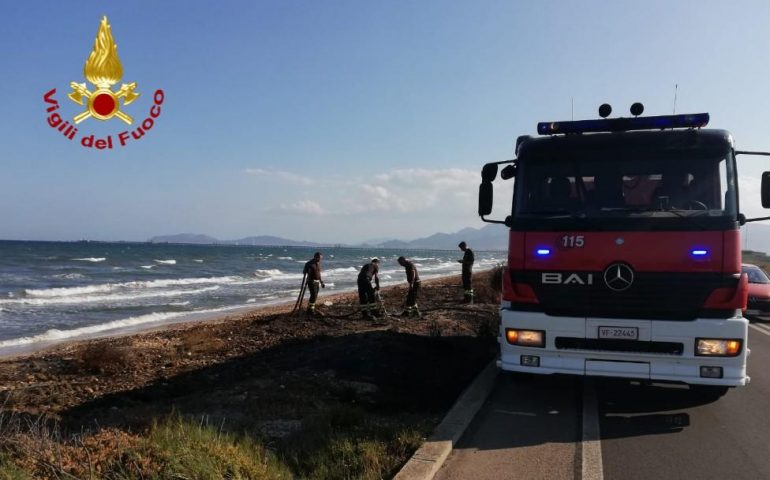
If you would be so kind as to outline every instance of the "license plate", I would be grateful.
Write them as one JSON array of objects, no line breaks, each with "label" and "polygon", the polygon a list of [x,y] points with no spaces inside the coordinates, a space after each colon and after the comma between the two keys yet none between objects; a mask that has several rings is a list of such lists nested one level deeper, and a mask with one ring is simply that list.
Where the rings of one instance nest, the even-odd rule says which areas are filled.
[{"label": "license plate", "polygon": [[600,326],[598,333],[600,339],[613,339],[638,340],[638,327],[616,327]]}]

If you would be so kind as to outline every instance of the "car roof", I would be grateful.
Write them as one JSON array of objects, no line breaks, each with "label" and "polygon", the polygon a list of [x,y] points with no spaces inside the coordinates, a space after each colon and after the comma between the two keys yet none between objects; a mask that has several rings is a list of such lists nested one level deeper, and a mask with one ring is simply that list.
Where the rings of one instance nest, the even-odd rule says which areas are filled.
[{"label": "car roof", "polygon": [[758,265],[750,264],[742,264],[742,268],[752,268],[759,269],[760,267],[756,266]]}]

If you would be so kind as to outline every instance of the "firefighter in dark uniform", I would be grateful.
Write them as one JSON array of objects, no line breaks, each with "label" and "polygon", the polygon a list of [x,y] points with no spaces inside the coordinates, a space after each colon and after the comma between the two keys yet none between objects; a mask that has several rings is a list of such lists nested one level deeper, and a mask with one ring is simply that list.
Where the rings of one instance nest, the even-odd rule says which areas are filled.
[{"label": "firefighter in dark uniform", "polygon": [[414,263],[402,256],[397,259],[399,264],[405,268],[406,277],[409,287],[405,303],[405,310],[402,315],[420,317],[420,313],[418,307],[417,302],[421,286],[419,275]]},{"label": "firefighter in dark uniform", "polygon": [[322,281],[321,272],[321,264],[322,254],[319,252],[315,252],[313,259],[305,263],[303,272],[307,277],[307,283],[310,293],[310,297],[307,312],[310,315],[314,315],[317,313],[316,308],[316,303],[319,290],[319,286],[324,289],[326,284]]},{"label": "firefighter in dark uniform", "polygon": [[[378,274],[379,268],[379,260],[375,258],[363,266],[358,276],[357,283],[360,302],[360,307],[364,318],[372,318],[376,306],[375,291],[378,291],[380,287]],[[375,282],[375,287],[372,286],[372,278]]]},{"label": "firefighter in dark uniform", "polygon": [[457,261],[462,264],[462,280],[464,292],[464,303],[473,303],[474,297],[474,292],[472,286],[472,269],[475,259],[474,254],[471,249],[467,246],[466,241],[461,241],[458,246],[464,253],[463,259]]}]

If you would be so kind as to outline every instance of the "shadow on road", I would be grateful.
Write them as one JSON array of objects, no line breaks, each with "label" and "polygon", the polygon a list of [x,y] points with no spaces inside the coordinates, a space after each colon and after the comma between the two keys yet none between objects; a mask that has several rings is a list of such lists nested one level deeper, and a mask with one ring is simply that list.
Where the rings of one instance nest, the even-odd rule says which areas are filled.
[{"label": "shadow on road", "polygon": [[[505,449],[541,445],[550,443],[579,442],[582,438],[583,398],[583,378],[564,376],[527,376],[501,373],[496,386],[482,409],[458,444],[457,448],[473,448],[482,450]],[[692,420],[686,410],[714,402],[682,385],[643,385],[636,382],[602,379],[594,379],[599,410],[593,414],[598,415],[602,439],[678,433],[689,427]]]}]

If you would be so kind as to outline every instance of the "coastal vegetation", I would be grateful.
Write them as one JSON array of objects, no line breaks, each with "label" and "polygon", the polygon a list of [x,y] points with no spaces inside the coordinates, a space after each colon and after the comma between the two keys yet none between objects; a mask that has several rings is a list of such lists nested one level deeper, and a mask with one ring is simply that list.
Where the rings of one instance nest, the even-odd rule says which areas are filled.
[{"label": "coastal vegetation", "polygon": [[[49,351],[0,361],[0,479],[44,478],[49,479],[294,479],[390,478],[424,440],[471,379],[494,357],[500,272],[490,271],[475,275],[478,303],[463,307],[459,276],[424,281],[423,319],[389,316],[373,322],[362,320],[356,312],[356,298],[351,294],[330,295],[322,319],[288,315],[286,306],[265,308],[204,323],[179,326],[142,334],[68,344]],[[404,293],[403,286],[383,289],[383,296],[395,311]]]}]

